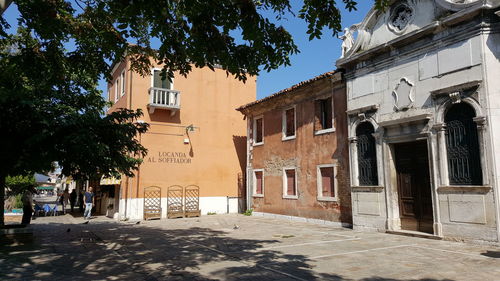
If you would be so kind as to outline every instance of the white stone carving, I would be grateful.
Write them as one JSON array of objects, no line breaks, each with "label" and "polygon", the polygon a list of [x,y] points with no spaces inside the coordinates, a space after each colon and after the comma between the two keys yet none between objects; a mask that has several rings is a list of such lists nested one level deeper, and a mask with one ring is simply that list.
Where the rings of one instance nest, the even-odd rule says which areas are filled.
[{"label": "white stone carving", "polygon": [[399,80],[399,81],[392,92],[394,99],[395,104],[394,105],[396,111],[406,110],[412,107],[414,102],[414,84],[404,77]]},{"label": "white stone carving", "polygon": [[452,104],[456,104],[461,102],[461,96],[460,92],[453,92],[449,94],[449,96],[451,100]]},{"label": "white stone carving", "polygon": [[[435,0],[431,1],[413,0],[407,0],[405,1],[389,1],[394,4],[392,9],[382,12],[375,7],[370,10],[361,23],[356,25],[354,42],[346,41],[342,48],[342,54],[341,59],[346,59],[356,52],[364,51],[391,40],[398,36],[424,26],[438,20],[449,12],[456,12],[475,5],[489,4],[498,0]],[[413,9],[412,18],[408,19],[408,13],[403,10],[399,13],[395,12],[402,3]],[[380,26],[384,27],[389,35],[382,32],[376,33]],[[395,24],[390,24],[392,18]],[[352,36],[355,32],[350,30]],[[342,60],[338,66],[342,66]]]},{"label": "white stone carving", "polygon": [[350,51],[352,48],[354,44],[354,33],[357,31],[358,25],[352,25],[352,26],[348,28],[344,28],[344,34],[338,37],[339,39],[343,40],[343,42],[341,46],[342,51],[341,55],[340,59],[341,58],[345,57],[346,53]]},{"label": "white stone carving", "polygon": [[394,7],[392,10],[387,23],[389,30],[397,34],[403,33],[408,26],[413,20],[415,16],[415,12],[414,5],[411,5],[409,1],[408,3],[402,3]]},{"label": "white stone carving", "polygon": [[360,121],[361,122],[367,121],[365,120],[367,119],[365,113],[360,113],[359,112],[358,117]]}]

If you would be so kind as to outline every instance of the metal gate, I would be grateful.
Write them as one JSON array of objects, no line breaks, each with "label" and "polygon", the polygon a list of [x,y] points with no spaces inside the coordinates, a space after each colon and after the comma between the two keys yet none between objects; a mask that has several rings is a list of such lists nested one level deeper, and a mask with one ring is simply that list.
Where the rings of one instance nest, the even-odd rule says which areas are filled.
[{"label": "metal gate", "polygon": [[149,186],[151,187],[146,187],[144,190],[144,206],[143,210],[144,214],[144,220],[146,220],[154,218],[161,218],[161,188],[157,186]]},{"label": "metal gate", "polygon": [[184,216],[183,199],[183,187],[178,185],[174,185],[169,187],[168,186],[167,201],[167,218],[180,218]]}]

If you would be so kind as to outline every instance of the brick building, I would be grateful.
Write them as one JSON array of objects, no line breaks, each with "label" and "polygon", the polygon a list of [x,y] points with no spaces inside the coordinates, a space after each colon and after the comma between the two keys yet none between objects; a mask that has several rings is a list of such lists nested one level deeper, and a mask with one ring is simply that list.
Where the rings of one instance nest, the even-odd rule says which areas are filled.
[{"label": "brick building", "polygon": [[279,215],[304,218],[323,222],[335,222],[339,225],[351,225],[351,202],[348,179],[349,172],[346,110],[346,89],[341,73],[333,71],[321,75],[288,88],[263,99],[242,106],[237,109],[247,117],[247,204],[257,215],[262,214],[274,216]]}]

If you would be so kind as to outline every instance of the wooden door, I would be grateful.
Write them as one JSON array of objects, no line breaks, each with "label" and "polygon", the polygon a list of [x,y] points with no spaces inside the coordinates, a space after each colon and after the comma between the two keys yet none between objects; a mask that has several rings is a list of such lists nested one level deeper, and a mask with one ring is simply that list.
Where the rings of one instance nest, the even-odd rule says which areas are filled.
[{"label": "wooden door", "polygon": [[399,204],[401,223],[402,229],[433,233],[433,219],[432,204],[427,146],[427,141],[418,141],[409,143],[395,144],[396,164]]}]

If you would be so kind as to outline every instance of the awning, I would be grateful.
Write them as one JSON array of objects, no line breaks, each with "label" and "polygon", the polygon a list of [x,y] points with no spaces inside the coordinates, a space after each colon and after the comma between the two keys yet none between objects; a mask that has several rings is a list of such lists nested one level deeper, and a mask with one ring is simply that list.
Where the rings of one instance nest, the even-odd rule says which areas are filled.
[{"label": "awning", "polygon": [[100,181],[100,185],[117,185],[121,183],[121,179],[118,179],[114,177],[109,177],[111,178],[102,178]]},{"label": "awning", "polygon": [[52,190],[55,188],[51,186],[39,186],[35,188],[38,190]]}]

